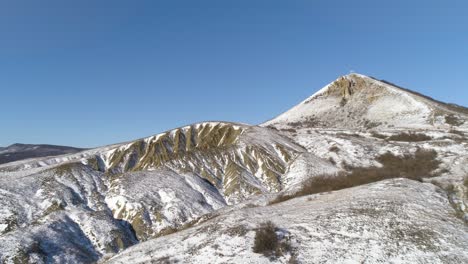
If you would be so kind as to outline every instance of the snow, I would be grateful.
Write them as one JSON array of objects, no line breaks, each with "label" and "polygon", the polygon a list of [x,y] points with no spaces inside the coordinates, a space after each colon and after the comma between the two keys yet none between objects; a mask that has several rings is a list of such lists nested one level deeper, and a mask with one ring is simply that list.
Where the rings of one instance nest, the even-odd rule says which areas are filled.
[{"label": "snow", "polygon": [[[255,229],[260,223],[268,219],[290,235],[293,251],[298,261],[308,263],[375,263],[390,261],[392,263],[417,263],[421,262],[444,263],[448,260],[454,263],[463,263],[468,261],[468,254],[464,249],[468,247],[468,229],[461,220],[451,217],[453,213],[448,201],[433,185],[401,179],[395,179],[335,192],[298,198],[275,205],[235,209],[223,213],[219,216],[195,227],[167,236],[148,241],[129,248],[111,259],[106,263],[143,263],[165,259],[173,262],[190,263],[286,263],[291,255],[274,260],[270,260],[262,255],[252,252]],[[244,226],[247,231],[242,236],[231,231],[240,226]]]},{"label": "snow", "polygon": [[[310,97],[281,115],[263,124],[263,126],[276,126],[277,128],[294,127],[294,123],[303,123],[305,127],[312,117],[313,123],[320,122],[319,126],[350,128],[364,127],[366,120],[381,127],[420,128],[448,127],[443,118],[443,114],[451,114],[454,112],[446,106],[418,95],[406,91],[388,84],[360,74],[351,74],[343,77],[345,79],[355,83],[360,82],[362,86],[356,87],[353,93],[342,106],[343,98],[339,92],[335,91],[331,92],[335,82],[329,84]],[[468,120],[468,116],[464,115],[466,120]]]},{"label": "snow", "polygon": [[[436,112],[448,113],[444,106],[367,77],[354,74],[345,78],[364,78],[367,85],[380,96],[370,104],[365,101],[371,92],[359,94],[342,108],[337,108],[342,98],[327,95],[330,84],[282,116],[261,126],[213,121],[186,126],[142,139],[54,157],[35,158],[0,165],[0,262],[12,263],[14,257],[24,257],[21,252],[31,252],[26,256],[33,264],[47,258],[47,263],[91,263],[102,261],[118,253],[109,263],[134,263],[150,261],[178,261],[182,263],[285,263],[294,257],[305,263],[313,259],[320,263],[394,263],[441,262],[467,263],[468,231],[461,218],[468,220],[468,189],[463,183],[468,171],[468,125],[456,127],[459,134],[449,133],[450,126]],[[399,155],[413,153],[419,148],[435,150],[441,163],[436,177],[423,180],[447,187],[453,184],[453,193],[447,193],[432,184],[399,179],[381,182],[345,190],[299,198],[273,205],[268,205],[278,192],[291,193],[310,177],[341,172],[349,165],[357,167],[382,166],[375,158],[387,152]],[[149,144],[159,144],[165,135],[173,136],[177,133],[192,130],[215,131],[216,127],[233,129],[241,132],[231,145],[223,145],[226,136],[206,149],[193,149],[157,164],[150,162],[137,169],[128,166],[133,154],[140,163],[155,153],[149,151]],[[251,251],[256,227],[267,219],[273,220],[280,229],[277,234],[290,240],[293,251],[273,261]],[[390,136],[408,131],[425,134],[433,138],[423,142],[401,142],[376,138],[374,133]],[[389,123],[366,130],[359,121],[361,117]],[[314,114],[322,126],[309,127],[303,123]],[[148,144],[141,154],[133,149],[135,142]],[[193,227],[157,238],[169,229],[181,229],[193,225]],[[123,157],[117,165],[109,162],[116,154]],[[290,121],[298,122],[293,132],[280,129],[291,128]],[[97,171],[93,166],[93,158],[102,163]],[[266,124],[273,124],[278,130],[267,128]],[[339,126],[329,126],[335,121]]]}]

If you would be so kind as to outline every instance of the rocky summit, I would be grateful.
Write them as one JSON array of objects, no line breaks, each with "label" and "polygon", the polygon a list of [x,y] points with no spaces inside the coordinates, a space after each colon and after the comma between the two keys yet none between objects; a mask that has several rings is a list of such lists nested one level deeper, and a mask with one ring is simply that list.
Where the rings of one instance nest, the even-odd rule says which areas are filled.
[{"label": "rocky summit", "polygon": [[204,122],[174,129],[142,139],[87,150],[67,149],[42,155],[20,157],[23,148],[0,148],[0,154],[19,157],[0,165],[0,263],[394,263],[468,263],[468,109],[461,106],[443,103],[386,81],[358,74],[351,74],[340,77],[288,111],[263,124],[251,125],[227,122]]}]

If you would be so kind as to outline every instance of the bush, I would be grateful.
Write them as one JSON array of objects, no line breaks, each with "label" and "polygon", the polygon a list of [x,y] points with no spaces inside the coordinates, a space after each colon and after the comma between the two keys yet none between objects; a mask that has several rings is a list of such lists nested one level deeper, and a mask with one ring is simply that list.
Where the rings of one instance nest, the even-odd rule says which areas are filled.
[{"label": "bush", "polygon": [[458,131],[458,130],[451,129],[450,131],[449,129],[449,133],[458,135],[464,137],[465,135],[462,131]]},{"label": "bush", "polygon": [[449,115],[446,115],[445,118],[445,122],[450,125],[455,126],[459,126],[463,124],[465,122],[459,119],[459,118],[452,114]]},{"label": "bush", "polygon": [[407,154],[401,157],[388,153],[381,155],[377,159],[383,166],[383,168],[380,168],[380,173],[386,174],[390,173],[396,175],[393,177],[400,177],[413,179],[417,179],[425,177],[433,177],[432,172],[439,167],[440,163],[437,159],[437,152],[433,150],[426,150],[418,149],[413,155]]},{"label": "bush", "polygon": [[281,129],[281,131],[291,132],[292,133],[296,133],[297,131],[295,129],[291,128],[286,128],[288,129]]},{"label": "bush", "polygon": [[256,231],[255,239],[253,248],[253,252],[262,254],[267,257],[271,258],[278,257],[284,255],[284,253],[293,251],[288,238],[283,236],[280,240],[275,232],[279,230],[271,221],[266,221],[268,222],[261,223],[259,227]]},{"label": "bush", "polygon": [[468,198],[468,176],[466,176],[464,180],[464,185],[467,189],[466,190],[466,195]]},{"label": "bush", "polygon": [[260,226],[256,231],[255,239],[254,243],[253,252],[262,254],[266,256],[271,256],[276,253],[279,243],[278,238],[276,234],[276,227],[270,220],[261,224]]},{"label": "bush", "polygon": [[338,190],[393,178],[407,178],[415,180],[421,180],[425,177],[429,177],[433,176],[433,171],[437,169],[440,163],[437,159],[437,153],[432,150],[423,150],[419,149],[412,155],[408,154],[400,157],[387,152],[376,159],[384,166],[380,167],[368,167],[367,168],[346,166],[351,171],[347,173],[340,173],[336,175],[330,175],[324,174],[313,177],[304,182],[301,189],[291,194],[285,194],[277,196],[270,204],[279,203],[297,197],[313,194]]},{"label": "bush", "polygon": [[408,133],[402,133],[388,137],[387,139],[391,141],[395,141],[414,142],[427,141],[432,139],[432,137],[426,135],[421,133],[416,133],[410,132]]},{"label": "bush", "polygon": [[334,145],[330,147],[329,150],[331,152],[335,152],[335,153],[339,152],[340,148],[339,150],[339,147],[338,147]]},{"label": "bush", "polygon": [[279,131],[276,127],[272,125],[268,125],[267,128],[277,131]]}]

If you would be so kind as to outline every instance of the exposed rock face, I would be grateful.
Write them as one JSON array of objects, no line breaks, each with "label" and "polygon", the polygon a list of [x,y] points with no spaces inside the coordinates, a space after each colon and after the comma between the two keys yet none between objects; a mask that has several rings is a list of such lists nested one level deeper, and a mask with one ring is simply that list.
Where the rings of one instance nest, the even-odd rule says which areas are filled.
[{"label": "exposed rock face", "polygon": [[353,80],[346,77],[341,77],[333,83],[332,84],[329,90],[329,93],[331,93],[336,90],[336,91],[340,91],[342,98],[346,100],[352,95],[354,90],[356,86],[356,82]]}]

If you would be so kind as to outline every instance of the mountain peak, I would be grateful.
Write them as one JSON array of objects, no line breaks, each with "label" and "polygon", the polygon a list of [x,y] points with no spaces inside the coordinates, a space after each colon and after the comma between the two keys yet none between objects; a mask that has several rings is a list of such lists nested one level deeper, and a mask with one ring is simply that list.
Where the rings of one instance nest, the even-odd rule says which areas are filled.
[{"label": "mountain peak", "polygon": [[454,122],[460,125],[468,121],[468,109],[461,107],[455,107],[451,105],[436,101],[429,97],[382,80],[356,73],[352,73],[340,77],[324,87],[302,102],[283,114],[265,123],[264,125],[282,128],[307,127],[326,127],[359,129],[385,126],[386,127],[406,128],[439,127],[451,127],[453,122],[445,122],[453,116],[460,122]]}]

